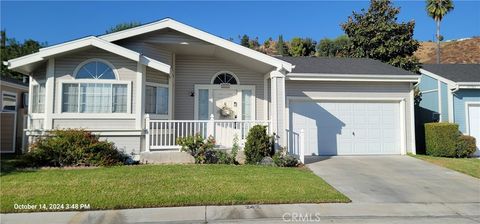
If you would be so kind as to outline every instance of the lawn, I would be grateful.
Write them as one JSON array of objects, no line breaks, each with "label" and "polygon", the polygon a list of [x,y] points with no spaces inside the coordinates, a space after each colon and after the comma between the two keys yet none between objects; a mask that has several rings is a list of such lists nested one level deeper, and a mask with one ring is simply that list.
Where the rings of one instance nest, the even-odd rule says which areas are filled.
[{"label": "lawn", "polygon": [[434,164],[448,168],[477,178],[480,178],[480,159],[474,158],[452,158],[436,157],[424,155],[410,155],[412,156],[419,159],[430,162]]},{"label": "lawn", "polygon": [[[16,171],[3,173],[0,179],[1,188],[0,197],[1,202],[0,212],[24,212],[28,210],[14,210],[14,204],[89,204],[91,209],[110,209],[198,205],[266,204],[283,203],[312,203],[335,202],[349,202],[350,200],[306,168],[286,168],[259,166],[207,165],[138,165],[106,168],[78,169],[69,170],[61,169],[52,169],[32,171]],[[33,209],[38,211],[42,209]]]}]

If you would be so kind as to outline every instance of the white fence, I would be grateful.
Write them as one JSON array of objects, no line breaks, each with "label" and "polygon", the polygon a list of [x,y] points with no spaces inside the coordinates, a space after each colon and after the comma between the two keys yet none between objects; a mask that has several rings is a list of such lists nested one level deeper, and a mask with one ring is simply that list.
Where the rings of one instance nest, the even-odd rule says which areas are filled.
[{"label": "white fence", "polygon": [[212,136],[215,138],[217,147],[226,148],[232,147],[234,138],[237,137],[241,147],[244,143],[249,130],[255,125],[266,125],[268,130],[270,127],[270,121],[266,120],[214,120],[212,115],[211,120],[151,120],[147,115],[146,120],[146,135],[147,151],[151,150],[174,149],[178,149],[181,147],[177,143],[177,139],[183,137],[191,136],[198,134],[205,138]]}]

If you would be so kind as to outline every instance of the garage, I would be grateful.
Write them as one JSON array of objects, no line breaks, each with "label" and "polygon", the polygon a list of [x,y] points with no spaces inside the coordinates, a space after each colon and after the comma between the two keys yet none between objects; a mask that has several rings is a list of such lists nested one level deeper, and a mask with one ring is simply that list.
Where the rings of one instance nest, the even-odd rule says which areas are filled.
[{"label": "garage", "polygon": [[289,104],[290,136],[289,135],[291,149],[296,150],[299,146],[298,135],[303,128],[305,139],[305,155],[320,155],[324,156],[337,155],[382,155],[401,154],[401,148],[400,105],[399,101],[356,101],[342,100],[318,101],[306,99],[308,100],[293,100]]}]

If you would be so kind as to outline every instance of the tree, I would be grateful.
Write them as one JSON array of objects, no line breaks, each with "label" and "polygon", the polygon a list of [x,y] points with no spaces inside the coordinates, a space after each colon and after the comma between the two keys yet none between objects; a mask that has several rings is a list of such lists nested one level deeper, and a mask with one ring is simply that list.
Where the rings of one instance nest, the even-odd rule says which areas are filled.
[{"label": "tree", "polygon": [[107,34],[112,33],[128,29],[142,25],[141,24],[140,22],[132,21],[134,22],[129,22],[121,23],[109,28],[109,29],[104,32]]},{"label": "tree", "polygon": [[418,41],[412,38],[415,24],[414,20],[407,22],[397,23],[397,16],[400,12],[399,8],[393,7],[390,0],[370,0],[370,6],[366,12],[363,8],[361,13],[353,12],[352,16],[349,16],[348,21],[341,25],[350,40],[350,43],[347,48],[349,56],[354,57],[363,57],[376,59],[407,70],[418,72],[419,68],[419,63],[417,58],[413,57],[413,53],[418,49],[419,45]]},{"label": "tree", "polygon": [[288,47],[284,41],[283,40],[283,36],[281,35],[279,35],[276,48],[277,48],[277,54],[282,56],[286,56],[290,55],[288,53]]},{"label": "tree", "polygon": [[290,42],[289,54],[292,56],[296,57],[301,56],[311,56],[315,54],[315,47],[316,43],[310,38],[307,38],[303,39],[298,37],[294,37]]},{"label": "tree", "polygon": [[254,38],[256,39],[250,39],[248,43],[248,47],[252,49],[256,50],[258,49],[260,45],[258,39],[258,37]]},{"label": "tree", "polygon": [[[0,31],[1,35],[0,48],[1,56],[0,61],[7,61],[11,59],[23,56],[29,54],[37,52],[40,48],[45,47],[48,43],[41,43],[37,41],[30,39],[25,40],[22,44],[13,38],[8,38],[5,30]],[[21,80],[24,76],[23,74],[13,71],[9,70],[5,64],[1,63],[1,75],[12,78]]]},{"label": "tree", "polygon": [[344,57],[348,55],[348,51],[347,49],[350,43],[348,36],[344,35],[342,35],[332,40],[333,39],[325,38],[321,40],[320,40],[317,46],[317,51],[316,55],[318,56],[325,57]]},{"label": "tree", "polygon": [[249,47],[249,41],[250,41],[249,37],[245,34],[244,35],[240,37],[240,45],[244,46],[245,47]]},{"label": "tree", "polygon": [[436,41],[437,39],[436,60],[437,64],[441,63],[440,62],[440,41],[444,39],[442,38],[440,34],[440,23],[444,16],[449,12],[454,9],[453,1],[449,0],[427,0],[426,3],[426,10],[429,16],[433,18],[435,20],[436,24]]}]

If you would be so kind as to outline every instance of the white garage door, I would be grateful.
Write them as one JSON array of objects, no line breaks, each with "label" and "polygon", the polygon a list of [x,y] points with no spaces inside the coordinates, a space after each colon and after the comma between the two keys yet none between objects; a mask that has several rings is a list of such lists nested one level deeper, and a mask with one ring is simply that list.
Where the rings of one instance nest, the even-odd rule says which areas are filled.
[{"label": "white garage door", "polygon": [[290,122],[289,147],[292,153],[298,153],[299,144],[298,137],[301,129],[304,129],[305,137],[305,155],[358,155],[381,154],[400,154],[400,127],[399,102],[364,102],[330,101],[321,102],[311,101],[294,101],[290,103]]}]

